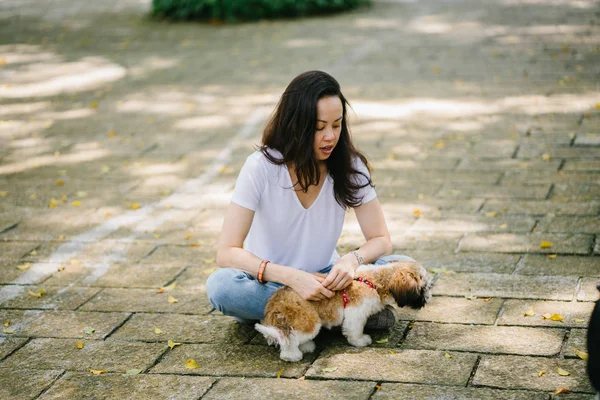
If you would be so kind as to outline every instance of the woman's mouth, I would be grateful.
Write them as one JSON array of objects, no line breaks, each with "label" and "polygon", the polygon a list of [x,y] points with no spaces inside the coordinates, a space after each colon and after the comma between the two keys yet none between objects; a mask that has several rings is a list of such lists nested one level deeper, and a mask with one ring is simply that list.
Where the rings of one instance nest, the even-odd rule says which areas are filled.
[{"label": "woman's mouth", "polygon": [[332,152],[334,148],[333,144],[328,146],[325,146],[320,148],[321,151],[326,155],[330,155]]}]

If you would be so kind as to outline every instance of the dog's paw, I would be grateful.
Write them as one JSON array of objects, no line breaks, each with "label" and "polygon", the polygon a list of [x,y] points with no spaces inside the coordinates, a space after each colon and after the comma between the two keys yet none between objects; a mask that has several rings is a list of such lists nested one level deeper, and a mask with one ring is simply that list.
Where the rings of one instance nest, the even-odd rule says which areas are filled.
[{"label": "dog's paw", "polygon": [[371,336],[365,334],[357,338],[348,338],[348,342],[352,345],[356,347],[364,347],[370,345],[372,342]]},{"label": "dog's paw", "polygon": [[280,358],[285,361],[292,362],[297,362],[301,360],[303,356],[303,355],[301,351],[296,351],[298,352],[281,352],[280,354]]},{"label": "dog's paw", "polygon": [[316,347],[315,342],[311,340],[304,343],[300,344],[299,348],[302,353],[313,353]]}]

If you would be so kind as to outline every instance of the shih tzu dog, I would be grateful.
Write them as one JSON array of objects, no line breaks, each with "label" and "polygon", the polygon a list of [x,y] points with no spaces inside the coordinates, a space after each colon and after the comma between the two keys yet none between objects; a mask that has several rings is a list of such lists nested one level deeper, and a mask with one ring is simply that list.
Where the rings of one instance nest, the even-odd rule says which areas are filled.
[{"label": "shih tzu dog", "polygon": [[[589,377],[591,382],[597,393],[596,399],[600,400],[600,300],[597,300],[591,316],[587,334],[587,347],[589,355],[587,367]],[[597,288],[600,290],[600,283]]]},{"label": "shih tzu dog", "polygon": [[406,261],[397,261],[382,265],[366,265],[358,268],[354,281],[343,290],[337,291],[332,298],[320,301],[307,301],[292,289],[285,286],[277,290],[269,300],[265,309],[265,317],[261,324],[257,323],[255,327],[266,339],[269,345],[275,344],[280,346],[280,358],[286,361],[295,362],[301,360],[304,353],[315,351],[315,345],[313,341],[322,327],[329,329],[335,326],[341,326],[343,334],[351,345],[361,347],[371,344],[371,337],[363,332],[364,327],[368,317],[379,312],[388,304],[396,304],[401,307],[406,306],[416,309],[422,308],[429,299],[432,282],[424,267],[414,262]]}]

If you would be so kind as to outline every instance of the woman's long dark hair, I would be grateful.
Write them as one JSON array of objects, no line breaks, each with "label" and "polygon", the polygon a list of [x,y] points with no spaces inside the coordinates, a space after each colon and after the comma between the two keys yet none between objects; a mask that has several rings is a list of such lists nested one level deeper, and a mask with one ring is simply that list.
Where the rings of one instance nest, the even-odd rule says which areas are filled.
[{"label": "woman's long dark hair", "polygon": [[[314,138],[317,127],[317,102],[324,97],[336,96],[340,98],[343,109],[340,137],[335,148],[326,162],[328,173],[333,179],[335,200],[344,208],[359,206],[363,199],[357,196],[359,189],[373,184],[368,176],[355,168],[353,161],[357,157],[369,168],[366,157],[353,146],[347,122],[347,101],[341,92],[339,83],[329,74],[319,71],[309,71],[299,75],[292,80],[284,92],[273,114],[264,131],[260,150],[271,163],[278,165],[293,163],[298,183],[304,193],[310,185],[318,185],[321,175],[318,162],[314,153]],[[267,149],[275,149],[283,155],[281,159],[274,157]]]}]

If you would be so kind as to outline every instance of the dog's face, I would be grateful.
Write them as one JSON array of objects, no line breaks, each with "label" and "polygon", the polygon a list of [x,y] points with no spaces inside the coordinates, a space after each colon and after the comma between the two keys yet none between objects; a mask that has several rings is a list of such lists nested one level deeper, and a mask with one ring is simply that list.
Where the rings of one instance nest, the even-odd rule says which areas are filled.
[{"label": "dog's face", "polygon": [[432,286],[432,282],[431,278],[425,269],[421,265],[414,263],[409,263],[394,268],[394,272],[389,283],[389,290],[399,307],[407,306],[416,309],[422,308],[428,301],[430,297],[430,291]]}]

